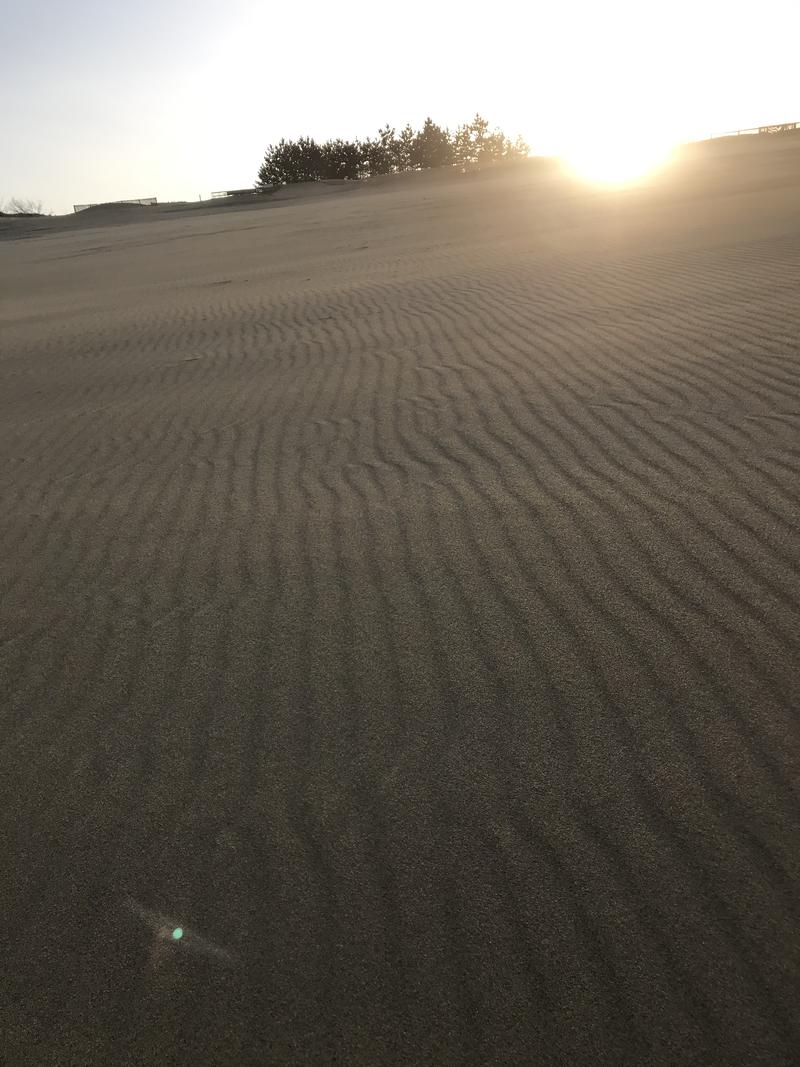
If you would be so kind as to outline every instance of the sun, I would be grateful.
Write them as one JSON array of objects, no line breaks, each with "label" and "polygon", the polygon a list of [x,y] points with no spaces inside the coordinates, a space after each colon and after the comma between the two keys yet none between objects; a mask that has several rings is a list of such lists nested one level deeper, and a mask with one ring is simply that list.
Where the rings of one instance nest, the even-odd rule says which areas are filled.
[{"label": "sun", "polygon": [[628,185],[641,180],[667,164],[675,146],[668,139],[640,136],[635,129],[623,134],[599,131],[596,135],[581,140],[560,153],[563,162],[571,173],[584,180],[605,185]]}]

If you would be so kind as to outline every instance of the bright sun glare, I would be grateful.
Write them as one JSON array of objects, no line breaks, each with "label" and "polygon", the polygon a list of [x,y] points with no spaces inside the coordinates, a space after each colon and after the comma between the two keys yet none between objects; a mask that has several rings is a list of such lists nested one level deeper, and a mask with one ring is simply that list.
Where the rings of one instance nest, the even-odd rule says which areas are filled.
[{"label": "bright sun glare", "polygon": [[569,147],[561,153],[561,158],[572,173],[585,180],[610,185],[627,185],[645,177],[667,163],[675,145],[665,140],[640,139],[634,131],[624,136],[611,133],[606,135],[600,134],[596,138],[582,141],[573,147]]}]

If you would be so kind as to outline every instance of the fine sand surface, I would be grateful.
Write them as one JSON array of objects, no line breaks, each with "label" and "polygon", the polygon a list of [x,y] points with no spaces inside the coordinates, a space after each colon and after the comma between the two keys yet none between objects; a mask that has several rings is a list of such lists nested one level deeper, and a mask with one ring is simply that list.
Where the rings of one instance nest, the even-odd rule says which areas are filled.
[{"label": "fine sand surface", "polygon": [[800,1046],[798,917],[800,324],[800,147],[787,142],[696,148],[675,171],[637,191],[602,193],[568,181],[543,164],[472,177],[415,177],[270,199],[265,206],[114,225],[52,223],[44,235],[0,243],[0,1061],[5,1065],[340,1064],[791,1065]]}]

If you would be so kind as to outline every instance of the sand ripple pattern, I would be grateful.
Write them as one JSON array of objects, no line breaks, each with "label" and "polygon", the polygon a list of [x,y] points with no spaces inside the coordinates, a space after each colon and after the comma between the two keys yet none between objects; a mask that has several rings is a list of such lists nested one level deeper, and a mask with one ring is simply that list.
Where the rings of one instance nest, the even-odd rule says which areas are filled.
[{"label": "sand ripple pattern", "polygon": [[[101,251],[63,259],[67,238],[25,242],[27,279],[53,271],[79,302],[7,314],[0,364],[0,626],[3,975],[0,979],[0,1023],[10,1063],[336,1063],[791,1064],[799,1046],[797,937],[800,587],[797,529],[800,454],[800,232],[701,244],[670,228],[659,243],[523,239],[509,214],[469,229],[473,204],[446,190],[403,209],[421,217],[420,247],[392,232],[373,254],[370,226],[394,226],[389,195],[240,216],[231,233],[163,244],[178,281],[119,293],[92,274],[152,255],[157,226],[132,250],[136,226],[104,233]],[[173,915],[214,951],[189,952],[136,915]]]}]

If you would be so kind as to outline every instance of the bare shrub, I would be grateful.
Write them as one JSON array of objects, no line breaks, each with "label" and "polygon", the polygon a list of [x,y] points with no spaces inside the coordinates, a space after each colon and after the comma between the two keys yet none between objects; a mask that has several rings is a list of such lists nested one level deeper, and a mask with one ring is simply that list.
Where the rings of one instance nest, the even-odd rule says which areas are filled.
[{"label": "bare shrub", "polygon": [[42,202],[27,198],[12,197],[5,205],[2,213],[6,215],[33,216],[40,216],[44,214]]}]

